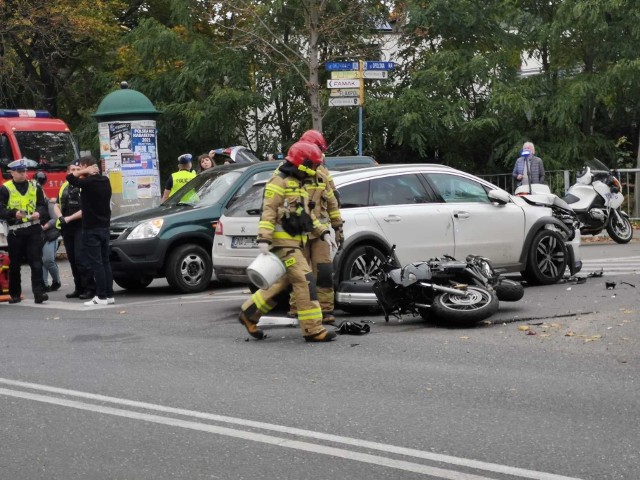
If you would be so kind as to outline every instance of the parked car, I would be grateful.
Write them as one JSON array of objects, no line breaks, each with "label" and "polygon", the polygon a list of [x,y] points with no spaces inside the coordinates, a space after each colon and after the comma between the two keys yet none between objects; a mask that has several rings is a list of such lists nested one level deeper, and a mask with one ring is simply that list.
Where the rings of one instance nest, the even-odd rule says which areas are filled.
[{"label": "parked car", "polygon": [[[206,289],[212,277],[211,249],[218,219],[229,206],[257,181],[271,176],[279,162],[259,162],[225,165],[212,168],[198,175],[162,204],[157,207],[113,218],[111,224],[111,264],[115,283],[123,288],[135,290],[145,288],[156,278],[165,278],[174,290],[185,293],[199,292]],[[358,157],[350,162],[340,157],[327,157],[325,160],[330,169],[349,168],[354,165],[375,164],[371,157]]]},{"label": "parked car", "polygon": [[[340,196],[345,238],[343,247],[335,259],[336,302],[345,309],[376,303],[371,289],[378,267],[395,244],[397,258],[401,265],[446,254],[463,260],[468,254],[482,255],[491,259],[494,266],[504,272],[520,272],[532,283],[553,284],[563,277],[567,266],[573,274],[582,268],[579,254],[580,236],[570,218],[564,218],[551,208],[531,204],[521,197],[513,196],[493,185],[472,175],[446,166],[429,164],[387,165],[335,174],[334,179]],[[257,254],[256,235],[264,185],[263,181],[251,187],[234,204],[219,221],[212,252],[215,274],[220,280],[247,283],[246,268]],[[365,256],[365,247],[372,247],[376,258]]]}]

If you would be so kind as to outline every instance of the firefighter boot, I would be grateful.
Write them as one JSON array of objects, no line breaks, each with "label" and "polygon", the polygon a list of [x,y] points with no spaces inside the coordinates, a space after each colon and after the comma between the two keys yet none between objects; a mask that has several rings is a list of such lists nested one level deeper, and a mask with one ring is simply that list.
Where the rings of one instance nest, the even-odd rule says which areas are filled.
[{"label": "firefighter boot", "polygon": [[247,318],[243,312],[241,312],[238,318],[239,322],[244,325],[248,333],[254,338],[259,340],[264,338],[264,332],[258,327],[257,323],[254,323]]},{"label": "firefighter boot", "polygon": [[329,342],[334,340],[338,335],[334,332],[330,332],[325,329],[322,331],[314,335],[306,336],[304,337],[306,342]]},{"label": "firefighter boot", "polygon": [[332,325],[336,322],[336,317],[334,316],[333,311],[323,311],[322,314],[322,324],[328,324]]}]

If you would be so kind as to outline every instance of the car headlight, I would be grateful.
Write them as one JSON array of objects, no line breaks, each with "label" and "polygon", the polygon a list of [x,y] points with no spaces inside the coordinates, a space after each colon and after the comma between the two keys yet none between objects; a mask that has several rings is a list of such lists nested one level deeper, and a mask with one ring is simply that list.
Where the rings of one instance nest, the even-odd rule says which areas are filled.
[{"label": "car headlight", "polygon": [[139,224],[135,227],[127,237],[127,240],[138,239],[144,239],[153,238],[157,236],[164,222],[164,219],[152,219]]}]

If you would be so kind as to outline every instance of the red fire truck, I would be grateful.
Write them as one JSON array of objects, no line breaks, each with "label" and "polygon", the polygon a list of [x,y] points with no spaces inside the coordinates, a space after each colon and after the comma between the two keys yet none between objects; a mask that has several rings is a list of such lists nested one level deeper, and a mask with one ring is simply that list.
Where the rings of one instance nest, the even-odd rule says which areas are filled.
[{"label": "red fire truck", "polygon": [[1,184],[11,177],[6,165],[14,160],[25,158],[37,161],[37,167],[29,168],[28,178],[32,178],[38,170],[47,174],[47,182],[43,189],[47,197],[56,197],[60,187],[65,181],[67,167],[71,161],[79,157],[78,148],[69,128],[62,120],[53,118],[46,110],[14,110],[0,109],[0,168],[2,172]]}]

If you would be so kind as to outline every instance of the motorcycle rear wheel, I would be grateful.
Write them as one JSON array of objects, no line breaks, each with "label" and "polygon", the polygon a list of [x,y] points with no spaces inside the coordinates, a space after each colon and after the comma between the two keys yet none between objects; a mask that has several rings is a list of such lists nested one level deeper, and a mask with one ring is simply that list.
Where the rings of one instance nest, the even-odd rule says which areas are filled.
[{"label": "motorcycle rear wheel", "polygon": [[608,222],[607,221],[606,230],[611,238],[618,243],[623,244],[627,243],[633,238],[633,230],[629,218],[621,214],[619,210],[612,210],[611,215]]},{"label": "motorcycle rear wheel", "polygon": [[467,292],[471,294],[466,297],[462,295],[443,293],[436,296],[430,308],[422,312],[423,318],[432,315],[441,320],[449,321],[458,324],[471,324],[484,320],[497,312],[499,305],[499,301],[496,295],[484,288],[476,286],[467,286]]}]

